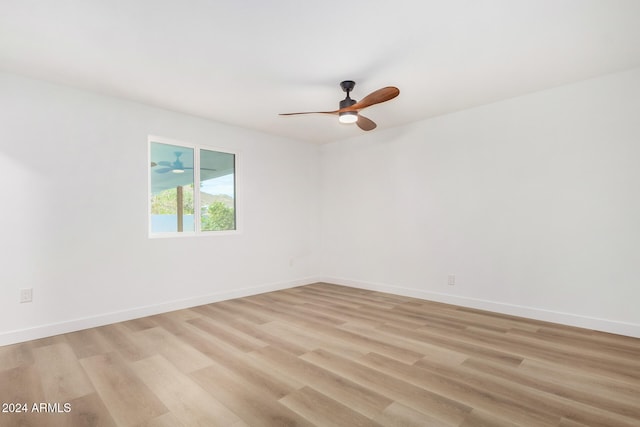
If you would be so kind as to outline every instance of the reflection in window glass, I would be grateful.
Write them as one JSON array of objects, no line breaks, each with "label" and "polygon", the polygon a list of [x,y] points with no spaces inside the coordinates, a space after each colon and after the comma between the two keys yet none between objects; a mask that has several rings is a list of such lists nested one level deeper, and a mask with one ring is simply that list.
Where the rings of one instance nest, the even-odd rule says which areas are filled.
[{"label": "reflection in window glass", "polygon": [[151,169],[150,181],[151,185],[151,233],[178,232],[191,232],[195,231],[194,216],[194,199],[193,195],[194,181],[194,150],[191,148],[167,144],[152,142],[150,147]]},{"label": "reflection in window glass", "polygon": [[200,149],[200,197],[201,231],[236,230],[235,208],[235,154]]}]

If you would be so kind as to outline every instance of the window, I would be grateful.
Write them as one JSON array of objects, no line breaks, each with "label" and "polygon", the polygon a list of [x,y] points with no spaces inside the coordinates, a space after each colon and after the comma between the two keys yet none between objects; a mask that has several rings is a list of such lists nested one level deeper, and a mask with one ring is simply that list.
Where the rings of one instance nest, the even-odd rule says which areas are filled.
[{"label": "window", "polygon": [[150,199],[149,207],[150,235],[155,236],[166,236],[188,234],[210,234],[237,229],[236,200],[236,157],[234,153],[224,152],[150,136],[149,141],[149,151],[150,165],[149,169]]}]

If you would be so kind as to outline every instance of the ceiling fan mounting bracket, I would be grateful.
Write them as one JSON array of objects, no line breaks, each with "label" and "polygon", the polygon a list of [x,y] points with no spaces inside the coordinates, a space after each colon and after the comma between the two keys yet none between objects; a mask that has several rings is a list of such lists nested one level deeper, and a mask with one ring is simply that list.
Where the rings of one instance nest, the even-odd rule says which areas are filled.
[{"label": "ceiling fan mounting bracket", "polygon": [[355,82],[350,80],[346,80],[341,82],[340,85],[343,91],[348,93],[353,90],[353,89],[355,86]]}]

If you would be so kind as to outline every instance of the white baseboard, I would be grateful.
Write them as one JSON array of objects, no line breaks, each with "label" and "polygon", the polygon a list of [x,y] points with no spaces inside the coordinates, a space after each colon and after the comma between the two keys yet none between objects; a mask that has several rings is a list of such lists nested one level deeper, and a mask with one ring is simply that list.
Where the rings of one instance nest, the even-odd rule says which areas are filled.
[{"label": "white baseboard", "polygon": [[0,333],[0,346],[7,345],[110,324],[216,302],[295,287],[318,282],[323,282],[417,298],[522,317],[640,338],[640,325],[636,324],[596,318],[498,302],[427,291],[384,284],[332,277],[311,277],[287,282],[271,283],[178,300],[121,311],[101,314],[93,316]]},{"label": "white baseboard", "polygon": [[0,333],[0,346],[8,345],[52,336],[139,318],[226,300],[264,293],[303,285],[317,282],[318,278],[308,278],[285,282],[264,284],[178,300],[171,301],[159,304],[138,307],[121,311],[99,314],[94,316],[81,318],[55,323],[41,325],[34,327]]},{"label": "white baseboard", "polygon": [[556,323],[605,332],[633,337],[640,338],[640,324],[630,323],[554,311],[487,300],[466,297],[411,288],[400,287],[386,284],[367,282],[349,279],[332,277],[324,277],[319,281],[335,284],[411,297],[489,311],[526,318]]}]

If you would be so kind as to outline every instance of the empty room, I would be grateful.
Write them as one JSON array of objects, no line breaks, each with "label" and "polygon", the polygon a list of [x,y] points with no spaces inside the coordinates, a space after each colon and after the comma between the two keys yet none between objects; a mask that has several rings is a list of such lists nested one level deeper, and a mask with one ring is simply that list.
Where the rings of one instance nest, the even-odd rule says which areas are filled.
[{"label": "empty room", "polygon": [[326,1],[0,0],[0,232],[0,427],[383,426],[640,426],[640,2],[633,0]]}]

